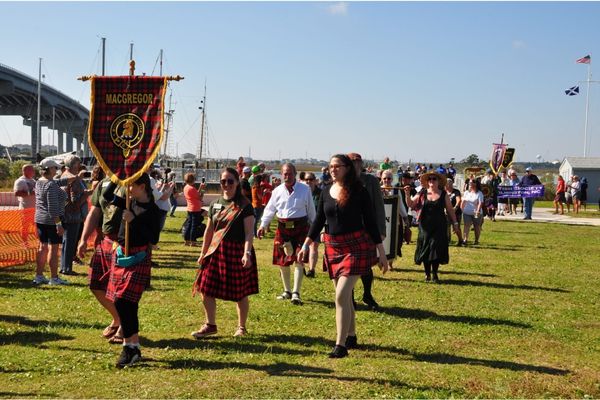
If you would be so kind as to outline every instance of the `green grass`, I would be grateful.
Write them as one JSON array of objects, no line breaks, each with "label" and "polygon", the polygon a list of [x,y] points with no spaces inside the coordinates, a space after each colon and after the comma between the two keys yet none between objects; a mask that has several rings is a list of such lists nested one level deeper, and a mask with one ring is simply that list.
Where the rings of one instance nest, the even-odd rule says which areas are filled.
[{"label": "green grass", "polygon": [[[234,303],[218,301],[218,337],[196,342],[188,334],[202,324],[204,317],[199,298],[190,297],[199,248],[184,248],[178,229],[184,220],[181,213],[169,220],[155,258],[161,266],[153,271],[152,289],[144,294],[140,306],[142,352],[146,360],[138,367],[119,371],[113,366],[121,349],[102,340],[100,333],[109,320],[87,288],[85,275],[73,278],[70,287],[31,287],[32,266],[0,270],[0,397],[127,398],[340,398],[407,397],[411,398],[482,397],[489,398],[600,397],[600,308],[598,227],[498,221],[485,223],[480,247],[451,248],[451,264],[442,267],[443,285],[424,284],[421,270],[411,262],[415,245],[404,246],[404,257],[395,260],[396,269],[382,278],[378,271],[373,291],[383,310],[371,313],[361,306],[356,314],[360,347],[344,359],[330,360],[325,356],[334,343],[335,327],[332,284],[324,273],[304,282],[304,305],[300,307],[273,299],[282,290],[276,269],[270,265],[272,240],[257,241],[261,293],[251,297],[249,337],[232,338],[237,323]],[[358,283],[357,299],[363,288]],[[87,268],[75,267],[81,273]]]}]

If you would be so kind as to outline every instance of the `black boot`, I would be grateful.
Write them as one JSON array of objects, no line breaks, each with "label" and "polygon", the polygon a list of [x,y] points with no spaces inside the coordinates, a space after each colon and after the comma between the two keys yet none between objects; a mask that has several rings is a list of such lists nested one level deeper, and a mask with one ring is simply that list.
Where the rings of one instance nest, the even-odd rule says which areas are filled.
[{"label": "black boot", "polygon": [[346,347],[337,344],[329,354],[329,358],[343,358],[347,356],[348,352]]},{"label": "black boot", "polygon": [[373,274],[372,269],[369,269],[367,273],[361,276],[362,281],[364,289],[364,293],[362,299],[365,304],[369,307],[369,309],[374,311],[378,310],[379,306],[373,297],[371,292],[372,288],[373,280]]},{"label": "black boot", "polygon": [[358,347],[357,337],[355,334],[354,336],[348,335],[345,342],[345,347],[348,349],[353,349]]}]

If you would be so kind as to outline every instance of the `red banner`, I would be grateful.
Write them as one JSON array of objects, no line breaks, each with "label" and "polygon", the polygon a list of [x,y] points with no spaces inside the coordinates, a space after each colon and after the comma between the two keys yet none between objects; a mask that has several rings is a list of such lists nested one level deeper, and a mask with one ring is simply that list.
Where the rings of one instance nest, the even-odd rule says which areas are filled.
[{"label": "red banner", "polygon": [[490,166],[494,174],[497,175],[502,166],[502,164],[507,145],[505,144],[500,144],[494,143],[493,148],[490,159]]},{"label": "red banner", "polygon": [[101,77],[95,75],[91,80],[91,109],[88,136],[90,148],[107,175],[116,183],[126,185],[138,179],[148,168],[158,155],[163,138],[163,107],[167,84],[166,77],[122,76]]}]

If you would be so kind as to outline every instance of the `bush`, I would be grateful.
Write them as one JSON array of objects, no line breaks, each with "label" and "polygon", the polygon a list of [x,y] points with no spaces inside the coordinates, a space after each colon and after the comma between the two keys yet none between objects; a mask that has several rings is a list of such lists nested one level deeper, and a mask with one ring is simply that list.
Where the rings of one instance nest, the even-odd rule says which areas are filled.
[{"label": "bush", "polygon": [[10,171],[10,165],[8,161],[4,159],[0,159],[0,180],[6,180],[10,178],[11,178]]}]

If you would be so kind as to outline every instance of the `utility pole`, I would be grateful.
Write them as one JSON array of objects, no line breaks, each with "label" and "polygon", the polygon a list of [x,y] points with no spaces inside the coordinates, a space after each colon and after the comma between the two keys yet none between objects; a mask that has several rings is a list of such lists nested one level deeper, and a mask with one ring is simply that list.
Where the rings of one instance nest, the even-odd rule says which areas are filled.
[{"label": "utility pole", "polygon": [[37,127],[36,134],[36,150],[35,148],[36,155],[40,152],[41,144],[41,128],[40,124],[41,114],[41,81],[42,73],[41,75],[42,62],[42,58],[39,58],[39,66],[38,81],[37,104],[37,122],[36,129]]},{"label": "utility pole", "polygon": [[101,38],[102,44],[102,76],[105,76],[105,54],[106,42],[106,38],[102,37],[104,38]]}]

